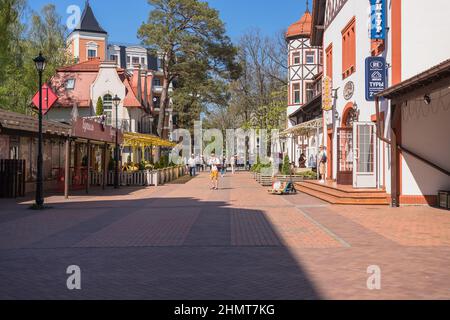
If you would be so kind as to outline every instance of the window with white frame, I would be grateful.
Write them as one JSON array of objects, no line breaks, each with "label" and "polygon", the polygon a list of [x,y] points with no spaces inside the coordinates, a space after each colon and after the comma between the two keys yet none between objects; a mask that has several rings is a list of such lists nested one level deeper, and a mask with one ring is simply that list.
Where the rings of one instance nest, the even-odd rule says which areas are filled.
[{"label": "window with white frame", "polygon": [[161,79],[156,77],[156,78],[153,79],[153,85],[157,87],[161,86]]},{"label": "window with white frame", "polygon": [[294,52],[293,55],[293,65],[299,65],[301,63],[300,58],[300,52]]},{"label": "window with white frame", "polygon": [[110,55],[110,60],[117,63],[118,61],[118,55],[114,54],[112,55]]},{"label": "window with white frame", "polygon": [[301,102],[301,96],[300,87],[300,83],[294,83],[293,86],[293,100],[294,104],[300,104]]},{"label": "window with white frame", "polygon": [[86,46],[87,48],[87,55],[88,59],[93,59],[97,57],[98,55],[98,44],[94,42],[88,42]]},{"label": "window with white frame", "polygon": [[65,89],[68,90],[73,90],[75,86],[75,79],[73,78],[69,78],[71,79],[67,79],[65,83]]},{"label": "window with white frame", "polygon": [[306,64],[315,64],[315,55],[314,51],[307,51],[305,55]]},{"label": "window with white frame", "polygon": [[96,58],[97,56],[97,50],[95,49],[88,49],[88,58],[91,59]]},{"label": "window with white frame", "polygon": [[111,125],[112,124],[113,108],[112,109],[113,104],[112,97],[110,94],[106,94],[103,98],[103,104],[104,114],[106,117],[106,123],[107,125]]}]

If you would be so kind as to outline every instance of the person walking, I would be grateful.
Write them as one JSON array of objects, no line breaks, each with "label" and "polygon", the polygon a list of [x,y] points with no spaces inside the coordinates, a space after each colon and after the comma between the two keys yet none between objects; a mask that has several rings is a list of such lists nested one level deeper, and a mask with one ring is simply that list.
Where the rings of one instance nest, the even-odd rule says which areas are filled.
[{"label": "person walking", "polygon": [[226,158],[224,155],[222,159],[221,173],[221,177],[224,178],[226,174],[227,170],[227,163]]},{"label": "person walking", "polygon": [[234,155],[232,156],[231,157],[230,161],[232,173],[234,176],[235,172],[235,166],[237,161],[237,157]]},{"label": "person walking", "polygon": [[190,175],[192,177],[196,176],[196,168],[197,164],[194,153],[188,161],[188,163]]},{"label": "person walking", "polygon": [[319,158],[318,156],[319,162],[319,171],[320,183],[324,184],[325,182],[326,168],[327,160],[327,156],[326,151],[324,146],[321,146],[320,149]]},{"label": "person walking", "polygon": [[215,156],[215,153],[212,153],[208,163],[211,168],[210,179],[211,177],[211,189],[214,190],[219,190],[219,167],[221,162],[220,159]]},{"label": "person walking", "polygon": [[195,158],[196,168],[196,173],[202,172],[201,171],[201,160],[200,156],[197,155]]}]

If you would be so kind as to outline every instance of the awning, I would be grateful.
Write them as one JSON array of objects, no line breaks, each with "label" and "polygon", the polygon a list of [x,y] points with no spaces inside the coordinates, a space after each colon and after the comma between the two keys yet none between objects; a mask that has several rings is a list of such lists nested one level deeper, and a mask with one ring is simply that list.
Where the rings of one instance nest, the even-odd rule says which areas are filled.
[{"label": "awning", "polygon": [[322,118],[318,118],[295,126],[286,130],[281,133],[282,136],[295,135],[300,136],[309,134],[309,133],[317,130],[318,129],[323,127],[323,120]]},{"label": "awning", "polygon": [[441,80],[450,78],[450,58],[434,67],[423,72],[411,78],[397,84],[377,94],[377,97],[381,98],[394,99],[408,93],[415,93],[420,94],[419,88],[420,89],[424,88],[433,84],[437,84]]},{"label": "awning", "polygon": [[126,147],[149,147],[153,146],[158,147],[175,147],[177,144],[167,140],[158,137],[154,135],[134,133],[124,133],[124,141],[123,145]]}]

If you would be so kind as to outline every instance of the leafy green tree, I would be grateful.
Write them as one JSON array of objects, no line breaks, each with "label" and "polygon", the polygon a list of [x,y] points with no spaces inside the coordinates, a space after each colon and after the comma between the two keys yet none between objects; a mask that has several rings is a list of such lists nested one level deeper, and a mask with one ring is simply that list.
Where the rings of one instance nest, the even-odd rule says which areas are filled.
[{"label": "leafy green tree", "polygon": [[99,97],[97,101],[96,108],[96,115],[98,116],[102,116],[104,114],[103,101],[101,97]]},{"label": "leafy green tree", "polygon": [[[165,122],[165,114],[170,102],[169,89],[174,80],[183,81],[183,78],[188,79],[195,73],[201,87],[215,76],[223,77],[227,76],[237,78],[238,69],[235,63],[236,48],[232,44],[230,40],[225,34],[224,24],[221,20],[217,11],[209,7],[208,3],[197,0],[147,0],[153,9],[150,13],[147,23],[142,24],[138,32],[139,38],[161,58],[161,65],[163,73],[162,90],[157,129],[158,136],[162,136]],[[192,105],[198,108],[199,100],[202,96],[198,87],[192,89],[193,83],[183,82],[185,91],[184,98],[188,100],[187,96],[192,95],[192,99],[184,107]]]},{"label": "leafy green tree", "polygon": [[[7,40],[0,45],[0,106],[4,108],[23,113],[29,112],[31,99],[38,89],[38,77],[33,60],[41,51],[47,60],[46,67],[43,77],[44,81],[48,81],[58,68],[72,62],[65,47],[66,26],[61,22],[61,18],[56,12],[55,6],[50,4],[43,7],[40,13],[32,12],[30,20],[25,20],[26,1],[22,0],[0,0],[2,5],[0,11],[1,37]],[[5,34],[2,30],[8,30]]]}]

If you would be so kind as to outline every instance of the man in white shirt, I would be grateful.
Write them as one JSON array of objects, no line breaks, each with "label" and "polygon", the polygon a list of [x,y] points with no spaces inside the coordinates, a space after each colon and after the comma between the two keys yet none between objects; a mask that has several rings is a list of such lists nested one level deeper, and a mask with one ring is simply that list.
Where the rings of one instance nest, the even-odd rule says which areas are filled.
[{"label": "man in white shirt", "polygon": [[196,162],[194,154],[193,153],[191,157],[188,161],[188,165],[189,167],[190,176],[193,177],[196,175]]},{"label": "man in white shirt", "polygon": [[209,160],[209,164],[211,168],[211,189],[214,190],[219,190],[218,186],[219,182],[219,168],[218,168],[221,162],[220,161],[215,155],[213,152],[211,155],[211,157]]}]

